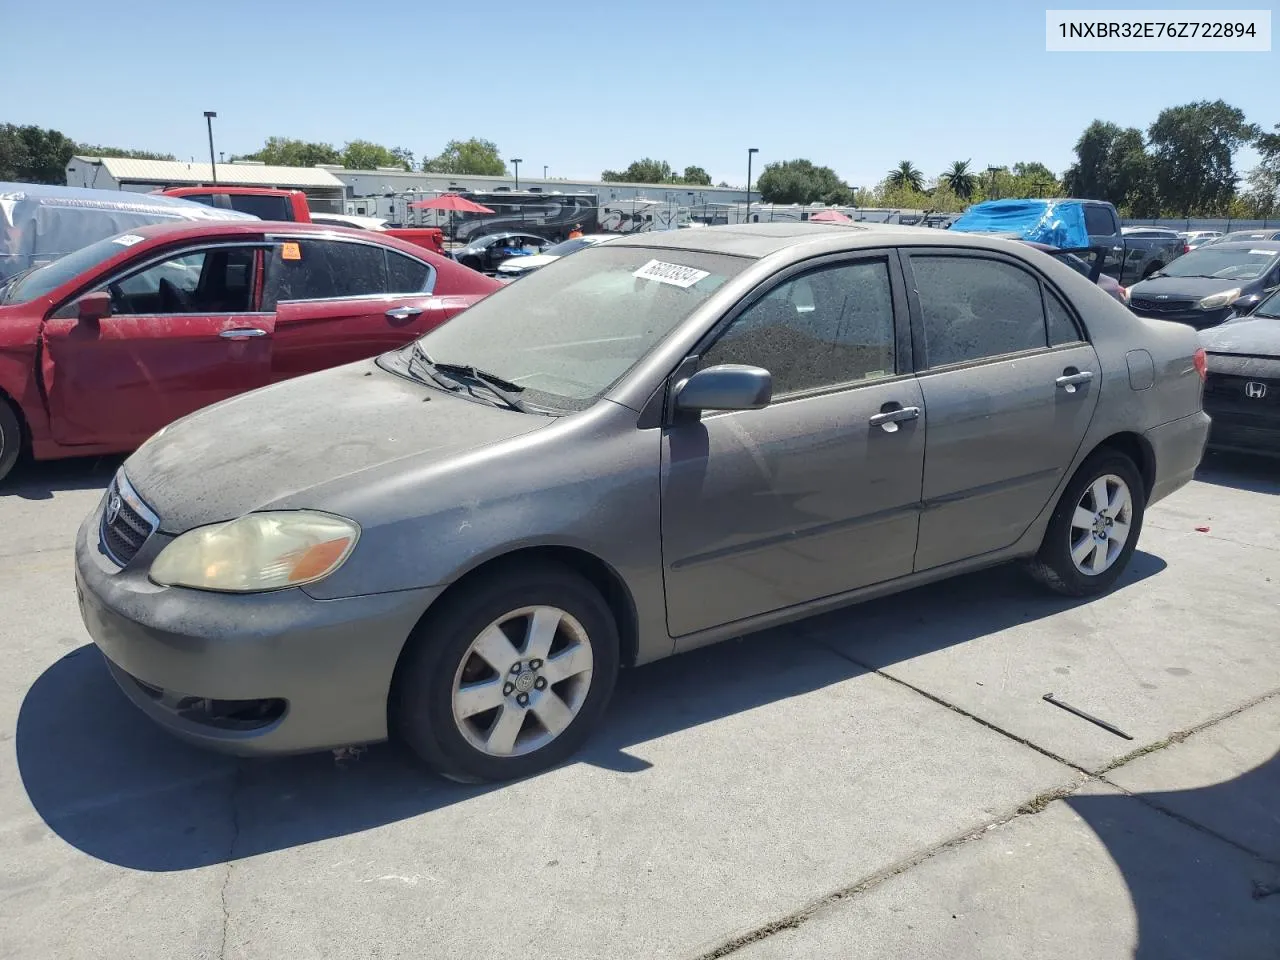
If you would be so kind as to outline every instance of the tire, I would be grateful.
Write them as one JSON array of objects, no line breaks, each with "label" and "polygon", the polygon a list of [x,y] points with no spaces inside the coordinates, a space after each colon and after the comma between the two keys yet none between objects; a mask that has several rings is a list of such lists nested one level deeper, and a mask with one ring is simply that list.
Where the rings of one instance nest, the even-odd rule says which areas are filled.
[{"label": "tire", "polygon": [[0,395],[0,482],[9,474],[18,462],[23,448],[23,432],[21,418],[11,403],[4,397]]},{"label": "tire", "polygon": [[[1145,486],[1137,467],[1126,454],[1104,447],[1090,456],[1081,466],[1065,489],[1049,522],[1039,551],[1029,566],[1030,573],[1046,587],[1060,594],[1079,597],[1098,595],[1111,589],[1127,567],[1140,536],[1145,509]],[[1103,512],[1112,522],[1100,524],[1102,539],[1088,536],[1088,528],[1079,525],[1085,518],[1076,516],[1077,507],[1095,514],[1093,489],[1098,482],[1106,482],[1109,505]],[[1126,534],[1118,550],[1113,548],[1117,538],[1116,530],[1128,518]],[[1119,486],[1112,481],[1122,482],[1129,505],[1117,507]],[[1072,549],[1081,550],[1083,561],[1078,565]],[[1086,572],[1082,567],[1097,569],[1098,562],[1106,565],[1097,572]]]},{"label": "tire", "polygon": [[[500,781],[530,776],[565,761],[587,740],[606,708],[618,674],[620,645],[617,624],[605,600],[588,581],[559,563],[507,564],[448,598],[438,612],[425,618],[414,633],[396,671],[390,704],[392,729],[417,756],[443,776],[462,782]],[[555,621],[554,632],[538,630],[544,644],[551,644],[542,657],[528,655],[534,607],[542,625]],[[471,689],[473,714],[460,716],[455,707],[455,690]],[[485,634],[488,658],[501,661],[496,666],[474,650]],[[514,656],[519,673],[503,666]]]}]

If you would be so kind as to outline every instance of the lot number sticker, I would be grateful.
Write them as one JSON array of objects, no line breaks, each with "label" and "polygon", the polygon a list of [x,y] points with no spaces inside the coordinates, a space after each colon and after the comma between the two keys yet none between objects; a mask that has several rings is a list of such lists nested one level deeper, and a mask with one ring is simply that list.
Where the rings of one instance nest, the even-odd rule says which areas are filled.
[{"label": "lot number sticker", "polygon": [[282,260],[291,261],[298,261],[302,259],[299,243],[294,242],[286,242],[282,244],[281,255]]},{"label": "lot number sticker", "polygon": [[114,243],[127,247],[143,241],[143,237],[135,235],[128,235],[126,234],[115,238]]},{"label": "lot number sticker", "polygon": [[650,261],[633,273],[633,277],[652,280],[682,288],[688,288],[710,275],[708,271],[704,271],[693,268],[654,259]]}]

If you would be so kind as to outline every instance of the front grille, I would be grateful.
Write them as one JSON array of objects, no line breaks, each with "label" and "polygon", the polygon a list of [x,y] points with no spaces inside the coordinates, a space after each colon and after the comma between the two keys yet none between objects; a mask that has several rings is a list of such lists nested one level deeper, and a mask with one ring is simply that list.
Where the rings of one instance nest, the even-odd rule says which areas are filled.
[{"label": "front grille", "polygon": [[109,557],[122,567],[131,561],[158,526],[158,519],[133,490],[123,473],[119,472],[109,488],[104,506],[100,534],[103,548]]},{"label": "front grille", "polygon": [[1132,297],[1130,303],[1131,309],[1160,313],[1184,312],[1192,309],[1196,301],[1190,300],[1161,300],[1143,297]]},{"label": "front grille", "polygon": [[1221,374],[1210,371],[1206,379],[1204,393],[1206,407],[1219,404],[1244,411],[1258,413],[1280,411],[1280,379]]}]

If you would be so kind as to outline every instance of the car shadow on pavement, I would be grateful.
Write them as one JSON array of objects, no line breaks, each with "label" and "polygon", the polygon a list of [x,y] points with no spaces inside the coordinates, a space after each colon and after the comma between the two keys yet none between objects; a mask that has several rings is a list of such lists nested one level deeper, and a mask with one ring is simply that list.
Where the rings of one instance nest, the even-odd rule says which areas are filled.
[{"label": "car shadow on pavement", "polygon": [[[143,871],[185,870],[354,833],[460,803],[503,786],[461,787],[428,774],[395,745],[378,744],[348,760],[329,753],[287,758],[239,760],[192,747],[173,739],[128,702],[110,677],[98,649],[86,644],[54,663],[31,685],[19,712],[15,744],[20,775],[32,805],[50,828],[69,844],[101,860]],[[868,669],[812,641],[807,622],[737,639],[623,672],[606,722],[573,761],[624,773],[646,769],[650,765],[626,750],[660,737],[823,688],[866,673]],[[1015,570],[1005,566],[911,591],[909,605],[915,617],[895,620],[903,659],[1065,610],[1083,601],[1046,594]],[[901,605],[901,594],[824,616],[821,623],[856,632],[863,623],[876,623]],[[1161,571],[1165,562],[1138,551],[1117,590]],[[967,598],[963,616],[949,616],[959,595]]]},{"label": "car shadow on pavement", "polygon": [[1196,473],[1195,480],[1250,492],[1280,495],[1280,458],[1257,457],[1233,453],[1209,451],[1205,456]]},{"label": "car shadow on pavement", "polygon": [[107,455],[41,462],[27,462],[19,465],[12,475],[0,482],[0,503],[5,497],[14,496],[29,500],[50,500],[56,492],[105,488],[124,459],[124,455]]},{"label": "car shadow on pavement", "polygon": [[[1065,801],[1092,829],[1125,879],[1138,929],[1133,960],[1196,960],[1280,957],[1280,818],[1276,815],[1280,786],[1280,755],[1232,779],[1196,789],[1132,794],[1078,794]],[[1225,825],[1230,834],[1215,834],[1199,824]],[[1151,806],[1163,812],[1153,817]]]}]

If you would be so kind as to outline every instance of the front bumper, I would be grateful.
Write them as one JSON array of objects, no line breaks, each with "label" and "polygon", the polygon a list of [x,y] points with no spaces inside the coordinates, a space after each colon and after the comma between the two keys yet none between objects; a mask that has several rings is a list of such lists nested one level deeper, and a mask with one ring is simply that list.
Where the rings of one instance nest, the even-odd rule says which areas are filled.
[{"label": "front bumper", "polygon": [[1215,450],[1239,452],[1280,458],[1280,416],[1262,417],[1243,416],[1231,410],[1220,411],[1209,409],[1213,421],[1209,436],[1208,447]]},{"label": "front bumper", "polygon": [[[102,508],[101,502],[79,528],[75,545],[76,588],[86,629],[109,663],[113,675],[132,702],[177,736],[199,745],[241,755],[303,753],[387,738],[387,699],[396,662],[410,632],[441,588],[431,588],[334,600],[315,600],[299,588],[247,596],[157,586],[146,575],[151,562],[170,538],[155,533],[130,563],[121,569],[102,552],[98,533]],[[228,723],[225,716],[200,710],[211,702],[258,701],[265,705],[251,720]]]},{"label": "front bumper", "polygon": [[1156,474],[1148,505],[1163,499],[1191,481],[1203,457],[1210,426],[1210,417],[1203,411],[1165,423],[1146,432],[1144,436],[1153,451]]}]

